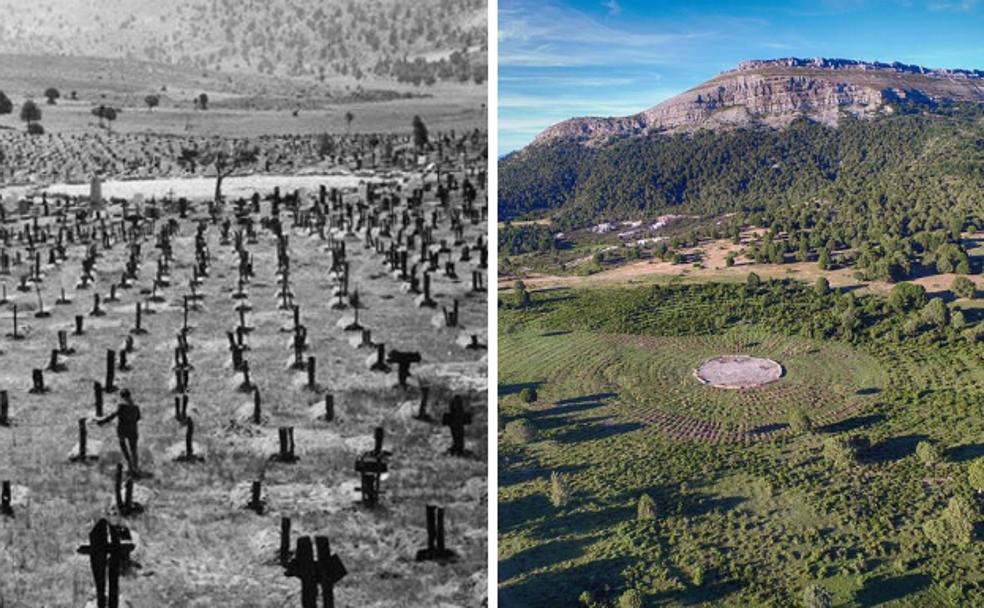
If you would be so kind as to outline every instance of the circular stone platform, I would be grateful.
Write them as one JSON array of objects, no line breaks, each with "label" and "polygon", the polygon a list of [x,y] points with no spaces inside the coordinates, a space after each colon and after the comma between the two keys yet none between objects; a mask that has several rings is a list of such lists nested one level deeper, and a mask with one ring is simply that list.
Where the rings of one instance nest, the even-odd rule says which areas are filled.
[{"label": "circular stone platform", "polygon": [[738,389],[751,388],[768,384],[778,380],[784,373],[783,367],[778,363],[770,359],[740,355],[716,357],[703,362],[694,371],[695,378],[703,384],[726,389]]}]

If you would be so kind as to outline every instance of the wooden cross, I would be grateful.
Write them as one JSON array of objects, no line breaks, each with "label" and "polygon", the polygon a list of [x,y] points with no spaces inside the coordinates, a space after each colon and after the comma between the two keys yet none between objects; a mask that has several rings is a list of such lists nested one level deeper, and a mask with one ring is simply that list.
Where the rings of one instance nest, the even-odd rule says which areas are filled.
[{"label": "wooden cross", "polygon": [[132,542],[123,542],[122,539],[129,536],[129,531],[121,526],[113,526],[105,519],[100,519],[91,530],[89,536],[89,544],[78,547],[78,554],[88,555],[96,589],[98,608],[119,608],[119,579],[123,565],[135,547]]},{"label": "wooden cross", "polygon": [[[298,538],[296,551],[294,556],[285,567],[285,576],[297,578],[301,580],[301,608],[317,608],[318,592],[320,588],[322,599],[322,608],[334,608],[334,586],[348,574],[339,556],[331,552],[328,538],[323,536],[312,537],[306,536]],[[315,547],[317,551],[317,559],[315,559]]]},{"label": "wooden cross", "polygon": [[442,424],[450,428],[452,439],[452,445],[448,453],[454,456],[465,456],[465,427],[472,423],[472,413],[466,409],[461,396],[454,396],[451,401],[449,411],[442,416]]}]

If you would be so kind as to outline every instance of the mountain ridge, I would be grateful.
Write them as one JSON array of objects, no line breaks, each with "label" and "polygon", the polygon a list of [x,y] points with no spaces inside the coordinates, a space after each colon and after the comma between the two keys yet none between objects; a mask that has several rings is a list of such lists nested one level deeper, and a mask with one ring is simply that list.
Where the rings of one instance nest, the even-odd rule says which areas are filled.
[{"label": "mountain ridge", "polygon": [[688,132],[706,128],[714,130],[757,125],[783,129],[799,117],[835,126],[846,116],[865,119],[892,112],[892,102],[911,100],[931,105],[949,102],[984,102],[984,70],[931,68],[894,62],[890,63],[825,58],[803,59],[793,57],[767,60],[747,60],[690,89],[636,114],[619,117],[576,117],[554,124],[536,136],[531,146],[545,145],[560,140],[573,141],[591,146],[600,145],[611,138],[641,135],[654,132]]}]

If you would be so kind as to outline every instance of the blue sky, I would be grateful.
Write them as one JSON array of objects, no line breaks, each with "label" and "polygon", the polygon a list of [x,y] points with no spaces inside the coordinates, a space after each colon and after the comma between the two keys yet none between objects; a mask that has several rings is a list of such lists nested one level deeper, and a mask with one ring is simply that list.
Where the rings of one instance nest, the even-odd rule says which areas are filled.
[{"label": "blue sky", "polygon": [[859,0],[815,0],[780,3],[703,1],[657,2],[626,0],[577,0],[559,1],[499,0],[499,154],[523,147],[547,126],[574,116],[609,116],[634,114],[704,81],[746,59],[816,56],[911,63],[931,67],[984,69],[984,0],[903,0],[878,2]]}]

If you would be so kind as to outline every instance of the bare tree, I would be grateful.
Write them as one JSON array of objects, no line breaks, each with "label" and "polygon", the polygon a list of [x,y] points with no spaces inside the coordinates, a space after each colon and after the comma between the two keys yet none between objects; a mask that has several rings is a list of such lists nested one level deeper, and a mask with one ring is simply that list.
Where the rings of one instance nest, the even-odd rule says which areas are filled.
[{"label": "bare tree", "polygon": [[213,148],[204,151],[196,149],[183,149],[181,157],[177,160],[180,164],[189,166],[193,172],[197,165],[211,166],[214,170],[216,175],[216,184],[214,196],[215,202],[222,202],[221,188],[224,179],[234,174],[237,170],[254,164],[257,160],[259,153],[259,149],[239,142],[228,142],[224,144],[218,144]]}]

